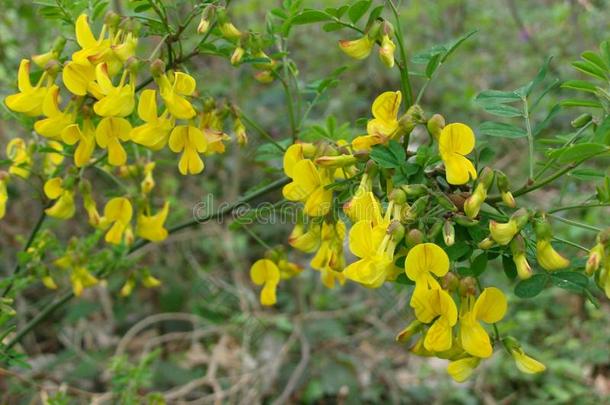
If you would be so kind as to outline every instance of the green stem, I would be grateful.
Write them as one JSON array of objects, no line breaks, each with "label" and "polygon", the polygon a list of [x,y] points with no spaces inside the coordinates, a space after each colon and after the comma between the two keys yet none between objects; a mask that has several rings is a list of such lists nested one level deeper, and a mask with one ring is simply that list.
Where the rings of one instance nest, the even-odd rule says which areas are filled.
[{"label": "green stem", "polygon": [[593,204],[582,204],[565,206],[552,209],[547,211],[548,214],[556,213],[557,212],[575,209],[583,209],[597,207],[609,207],[610,203],[595,203]]},{"label": "green stem", "polygon": [[398,65],[401,75],[401,85],[404,95],[407,109],[413,105],[413,100],[412,89],[409,76],[408,63],[403,36],[402,28],[398,11],[392,0],[387,0],[387,2],[390,6],[395,20],[395,27],[396,31],[395,35],[397,40],[401,59],[401,63]]},{"label": "green stem", "polygon": [[255,241],[263,247],[268,250],[274,250],[252,230],[246,225],[245,224],[241,224],[241,228],[245,230]]},{"label": "green stem", "polygon": [[588,253],[590,251],[587,248],[578,244],[562,238],[554,236],[553,239],[554,240],[560,243],[566,244],[581,250]]},{"label": "green stem", "polygon": [[286,149],[280,145],[275,139],[257,123],[246,115],[240,109],[239,115],[245,122],[263,137],[273,144],[277,148],[283,153]]},{"label": "green stem", "polygon": [[528,103],[526,98],[523,98],[524,110],[524,114],[527,133],[528,147],[528,162],[529,170],[528,179],[534,179],[534,139],[532,131],[530,118],[529,113],[529,108]]},{"label": "green stem", "polygon": [[[571,138],[564,143],[560,149],[562,149],[572,144],[593,122],[592,120],[578,130]],[[534,176],[534,180],[537,180],[541,175],[545,173],[552,164],[556,162],[560,155],[548,160],[541,170]]]},{"label": "green stem", "polygon": [[[190,228],[215,219],[219,219],[233,212],[237,207],[265,194],[280,188],[290,182],[290,178],[284,177],[258,190],[246,195],[220,210],[214,213],[180,224],[168,229],[168,234],[172,234],[180,231],[184,229]],[[37,315],[28,322],[13,338],[5,347],[9,349],[21,341],[26,335],[55,311],[75,296],[71,290],[63,294],[58,300],[47,306]],[[139,240],[129,249],[129,254],[133,253],[152,242],[145,240]]]},{"label": "green stem", "polygon": [[597,232],[601,232],[603,230],[602,229],[594,226],[582,223],[576,221],[561,217],[561,216],[553,214],[549,214],[547,213],[548,216],[559,221],[576,227]]},{"label": "green stem", "polygon": [[[24,246],[22,251],[25,252],[29,249],[36,237],[44,222],[47,217],[46,211],[43,205],[42,211],[29,236]],[[11,290],[14,284],[14,280],[11,280],[2,293],[2,297],[5,297]],[[17,275],[21,270],[22,268],[17,258],[17,262],[13,270],[12,275],[13,276]]]}]

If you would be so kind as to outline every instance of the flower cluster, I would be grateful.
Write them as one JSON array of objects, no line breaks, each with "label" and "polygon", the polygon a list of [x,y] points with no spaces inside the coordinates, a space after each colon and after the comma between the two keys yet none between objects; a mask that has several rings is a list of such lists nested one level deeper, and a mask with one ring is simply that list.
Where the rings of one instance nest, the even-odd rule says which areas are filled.
[{"label": "flower cluster", "polygon": [[[556,272],[568,269],[571,263],[553,247],[553,231],[545,213],[518,207],[506,174],[488,167],[477,169],[469,156],[475,149],[476,138],[472,128],[462,123],[446,123],[441,115],[435,114],[428,118],[420,106],[413,106],[400,115],[401,91],[380,94],[372,104],[372,118],[368,121],[366,134],[338,142],[296,143],[286,149],[283,164],[285,174],[291,181],[283,188],[283,197],[303,205],[287,244],[300,251],[314,254],[310,266],[321,273],[323,284],[330,289],[350,281],[368,288],[377,288],[388,282],[413,285],[410,303],[414,319],[397,337],[398,342],[411,342],[410,351],[421,356],[433,356],[449,360],[447,371],[457,381],[465,381],[482,360],[489,358],[498,347],[503,347],[523,373],[544,372],[544,365],[526,354],[515,337],[501,335],[497,325],[508,313],[508,299],[499,287],[483,287],[478,277],[487,268],[487,261],[501,256],[512,263],[515,277],[527,281],[534,273],[533,259],[542,272]],[[264,306],[276,304],[276,291],[282,279],[294,276],[299,272],[284,273],[279,265],[267,258],[255,263],[251,270],[252,281],[262,286],[261,302]],[[596,274],[598,283],[610,297],[610,272],[607,233],[601,233],[587,263],[587,274]],[[431,146],[420,146],[410,149],[410,136],[418,127],[427,132]],[[354,258],[350,263],[344,250],[345,242]],[[474,259],[475,253],[484,258],[482,266]],[[499,194],[491,194],[494,184]]]},{"label": "flower cluster", "polygon": [[[48,216],[65,220],[73,217],[78,210],[77,201],[80,196],[91,226],[105,232],[105,242],[116,245],[132,243],[136,236],[152,242],[163,241],[168,235],[165,225],[170,205],[166,200],[155,209],[156,200],[151,194],[155,186],[153,174],[156,165],[151,155],[166,148],[179,155],[178,170],[183,175],[201,173],[204,169],[203,155],[223,153],[229,136],[223,130],[226,116],[232,115],[241,144],[246,138],[245,129],[235,109],[220,110],[211,99],[198,108],[194,103],[197,92],[195,79],[183,71],[167,70],[160,60],[142,60],[136,55],[139,27],[135,21],[109,12],[98,36],[93,34],[87,15],[80,15],[74,24],[77,47],[68,58],[62,56],[67,41],[61,37],[49,52],[21,61],[18,71],[18,92],[5,98],[5,104],[11,110],[34,119],[34,132],[40,136],[30,141],[19,138],[12,139],[6,147],[6,156],[11,163],[8,172],[0,171],[0,219],[5,215],[8,197],[8,183],[15,177],[27,179],[33,171],[45,180],[44,191],[48,204],[45,212]],[[137,187],[125,189],[125,194],[109,198],[100,214],[91,183],[84,176],[86,169],[94,166],[111,176],[134,180]],[[72,268],[72,283],[77,294],[84,288],[98,281],[81,266],[67,256],[56,263],[59,268]],[[154,87],[142,89],[136,83],[138,73],[146,63],[150,65]],[[40,151],[44,157],[39,173],[34,157]],[[32,75],[32,63],[41,69]]]}]

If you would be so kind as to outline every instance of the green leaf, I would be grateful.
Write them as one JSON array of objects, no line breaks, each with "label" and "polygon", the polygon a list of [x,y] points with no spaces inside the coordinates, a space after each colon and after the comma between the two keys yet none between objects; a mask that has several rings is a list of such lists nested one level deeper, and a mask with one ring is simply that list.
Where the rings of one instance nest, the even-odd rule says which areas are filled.
[{"label": "green leaf", "polygon": [[510,103],[522,100],[520,96],[513,91],[486,90],[481,92],[476,96],[475,100],[480,106],[484,107],[488,105],[495,105],[499,104]]},{"label": "green leaf", "polygon": [[607,115],[600,125],[599,124],[594,133],[593,141],[600,143],[607,144],[605,145],[610,145],[610,115]]},{"label": "green leaf", "polygon": [[558,287],[569,291],[578,293],[582,293],[587,286],[589,281],[587,277],[583,273],[572,271],[559,271],[550,273],[552,284]]},{"label": "green leaf", "polygon": [[565,88],[569,89],[578,90],[595,94],[597,90],[597,86],[594,85],[586,81],[582,80],[569,80],[562,83],[561,88]]},{"label": "green leaf", "polygon": [[532,298],[536,296],[541,293],[544,289],[550,277],[545,273],[543,274],[535,274],[528,279],[520,281],[515,287],[514,291],[515,295],[521,298]]},{"label": "green leaf", "polygon": [[343,28],[343,25],[334,22],[330,22],[323,25],[323,27],[322,27],[325,32],[331,32],[339,30]]},{"label": "green leaf", "polygon": [[375,20],[380,16],[384,8],[383,4],[373,8],[369,15],[366,25],[366,27],[370,27]]},{"label": "green leaf", "polygon": [[292,24],[297,25],[301,25],[314,23],[332,20],[332,17],[326,13],[322,11],[310,9],[306,9],[292,19]]},{"label": "green leaf", "polygon": [[449,42],[445,45],[446,51],[440,63],[444,63],[455,50],[463,43],[472,36],[476,34],[478,30],[473,30]]},{"label": "green leaf", "polygon": [[353,23],[357,23],[360,18],[364,15],[372,4],[372,0],[360,0],[351,5],[348,10],[348,16]]},{"label": "green leaf", "polygon": [[397,168],[403,165],[406,160],[406,155],[404,150],[400,144],[397,141],[391,140],[387,146],[381,145],[377,145],[373,146],[370,156],[381,168]]},{"label": "green leaf", "polygon": [[511,256],[502,255],[502,264],[505,275],[511,280],[513,280],[517,277],[518,273],[517,274],[516,266]]},{"label": "green leaf", "polygon": [[583,169],[577,169],[570,172],[570,175],[581,180],[589,181],[593,180],[597,180],[605,177],[605,173],[599,170],[587,168]]},{"label": "green leaf", "polygon": [[590,100],[574,99],[568,99],[560,101],[560,105],[563,107],[577,107],[598,108],[602,108],[602,105],[597,101]]},{"label": "green leaf", "polygon": [[607,146],[601,144],[591,143],[578,143],[580,144],[575,144],[563,149],[558,150],[551,153],[550,156],[557,159],[558,163],[562,164],[586,160],[609,150]]},{"label": "green leaf", "polygon": [[590,51],[586,51],[581,54],[582,58],[596,66],[597,66],[600,70],[608,72],[608,67],[605,62],[599,55],[594,52]]},{"label": "green leaf", "polygon": [[470,269],[471,273],[472,276],[477,277],[481,275],[486,269],[488,262],[488,257],[486,252],[482,252],[484,253],[479,254],[472,262]]},{"label": "green leaf", "polygon": [[440,64],[441,56],[441,54],[434,54],[436,55],[432,56],[428,63],[426,67],[425,73],[428,78],[431,78],[434,73]]},{"label": "green leaf", "polygon": [[485,111],[493,115],[504,117],[516,117],[523,116],[523,112],[519,109],[509,105],[499,104],[494,104],[490,105],[487,105],[483,107]]},{"label": "green leaf", "polygon": [[572,66],[583,73],[598,79],[605,81],[606,79],[606,72],[593,63],[586,61],[575,61],[577,62],[572,62]]},{"label": "green leaf", "polygon": [[526,132],[522,129],[518,127],[511,124],[487,121],[483,123],[479,126],[479,132],[489,136],[509,138],[519,138],[527,136]]}]

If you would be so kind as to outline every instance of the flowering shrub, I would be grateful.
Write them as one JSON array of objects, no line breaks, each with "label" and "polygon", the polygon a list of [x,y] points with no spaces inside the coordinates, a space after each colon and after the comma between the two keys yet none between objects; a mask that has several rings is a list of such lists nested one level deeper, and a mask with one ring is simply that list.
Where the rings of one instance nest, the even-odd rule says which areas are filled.
[{"label": "flowering shrub", "polygon": [[[46,11],[74,27],[75,44],[60,36],[51,50],[22,60],[16,75],[16,90],[3,101],[34,133],[9,140],[0,177],[0,218],[19,207],[8,186],[24,180],[43,192],[44,210],[18,257],[14,272],[4,278],[0,322],[6,339],[0,346],[3,361],[12,364],[21,358],[14,346],[55,309],[111,276],[121,277],[120,295],[127,296],[137,287],[153,288],[162,285],[163,277],[135,264],[126,256],[150,243],[162,243],[170,234],[232,213],[239,204],[281,188],[282,197],[299,207],[285,245],[312,256],[309,267],[320,273],[321,284],[330,289],[353,283],[376,289],[389,282],[412,292],[404,317],[411,320],[395,339],[414,355],[447,359],[447,373],[462,383],[495,351],[504,350],[523,373],[541,373],[547,367],[527,354],[518,339],[502,332],[502,321],[511,315],[509,301],[500,286],[483,285],[482,275],[500,263],[518,298],[530,299],[552,286],[580,294],[597,306],[600,291],[610,298],[609,231],[560,216],[576,208],[610,206],[610,184],[607,177],[580,205],[543,208],[522,202],[522,197],[576,172],[594,159],[608,156],[610,141],[610,42],[603,42],[598,52],[585,51],[574,65],[588,80],[566,80],[561,87],[586,93],[582,98],[562,100],[541,122],[533,122],[532,113],[558,84],[547,79],[550,59],[541,67],[535,78],[516,90],[485,90],[478,94],[475,102],[502,121],[450,122],[440,113],[428,110],[421,99],[441,68],[474,32],[409,58],[398,11],[391,0],[375,7],[370,0],[323,10],[303,8],[300,1],[288,1],[270,12],[266,32],[254,32],[232,24],[228,2],[208,1],[195,6],[175,25],[162,1],[136,1],[130,18],[110,11],[101,18],[105,3],[90,13],[78,4]],[[345,38],[336,47],[348,58],[362,60],[377,52],[380,69],[393,69],[400,88],[380,89],[357,137],[341,131],[303,139],[307,116],[321,95],[338,84],[342,70],[319,82],[307,108],[295,102],[299,89],[298,72],[281,40],[278,52],[271,51],[276,37],[284,38],[304,24],[321,24],[325,31],[340,31]],[[249,127],[271,148],[279,149],[284,177],[269,182],[220,211],[167,228],[166,223],[172,207],[165,195],[156,195],[154,173],[160,159],[173,159],[176,176],[215,176],[205,169],[205,157],[250,143]],[[279,82],[285,91],[291,137],[278,142],[251,117],[246,117],[237,105],[205,97],[205,78],[187,68],[187,61],[197,55],[224,59],[237,69],[247,69],[260,84]],[[284,248],[272,248],[254,235],[268,253],[251,265],[250,278],[263,306],[276,305],[283,280],[299,276],[303,269]],[[483,137],[507,138],[520,148],[527,143],[527,173],[512,181],[487,158],[476,142]],[[71,287],[21,329],[13,331],[17,314],[12,305],[14,297],[39,281],[51,290]],[[61,241],[43,224],[47,218],[87,220],[92,234]],[[552,224],[557,220],[598,233],[596,245],[587,248],[553,233]],[[588,111],[573,120],[574,132],[563,136],[540,137],[556,114],[573,114],[561,108],[580,107]],[[418,93],[413,93],[412,61],[424,68]],[[141,54],[140,43],[153,37],[157,45],[149,56]],[[97,184],[100,175],[110,178],[117,187],[105,193]],[[182,41],[186,33],[199,36],[193,50],[187,53]],[[576,249],[563,252],[560,245]]]}]

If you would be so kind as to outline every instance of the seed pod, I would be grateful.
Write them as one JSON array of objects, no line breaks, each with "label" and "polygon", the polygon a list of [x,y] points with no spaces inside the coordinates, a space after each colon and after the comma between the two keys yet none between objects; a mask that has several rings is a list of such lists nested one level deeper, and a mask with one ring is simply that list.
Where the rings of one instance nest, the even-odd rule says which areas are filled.
[{"label": "seed pod", "polygon": [[447,246],[452,246],[455,242],[455,231],[454,226],[451,220],[446,220],[443,225],[442,232],[444,241]]},{"label": "seed pod", "polygon": [[592,115],[588,113],[584,113],[573,120],[571,122],[571,126],[575,128],[580,128],[584,126],[590,122],[592,118]]}]

